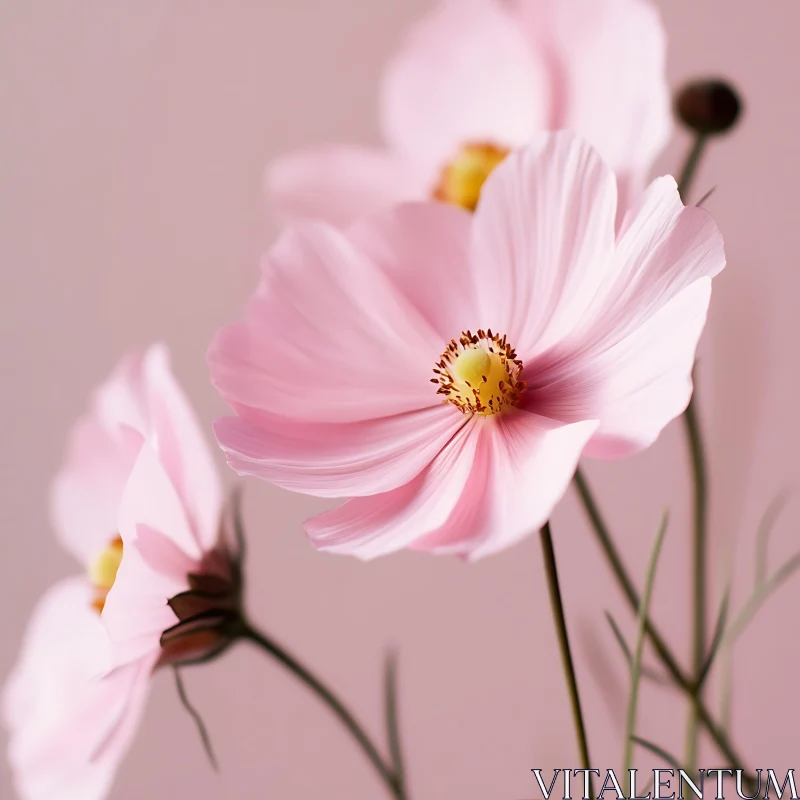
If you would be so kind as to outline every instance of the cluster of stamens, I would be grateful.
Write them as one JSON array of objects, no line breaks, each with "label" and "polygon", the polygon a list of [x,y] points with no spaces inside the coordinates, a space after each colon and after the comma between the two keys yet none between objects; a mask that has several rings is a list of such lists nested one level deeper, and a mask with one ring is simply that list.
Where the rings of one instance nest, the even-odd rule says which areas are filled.
[{"label": "cluster of stamens", "polygon": [[499,413],[518,404],[527,384],[519,379],[524,365],[505,337],[480,329],[474,334],[470,331],[463,332],[459,338],[451,340],[433,371],[437,376],[430,381],[438,385],[437,393],[443,395],[445,401],[453,403],[463,414],[479,414],[485,416]]}]

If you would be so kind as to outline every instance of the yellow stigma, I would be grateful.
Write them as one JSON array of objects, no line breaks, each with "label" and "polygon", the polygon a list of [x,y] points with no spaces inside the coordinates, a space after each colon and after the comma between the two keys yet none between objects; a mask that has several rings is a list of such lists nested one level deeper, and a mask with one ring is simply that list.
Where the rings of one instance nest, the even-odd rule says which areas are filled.
[{"label": "yellow stigma", "polygon": [[108,593],[114,584],[123,554],[123,541],[118,535],[110,543],[94,560],[89,566],[88,575],[91,584],[96,592],[91,605],[99,614],[103,610]]},{"label": "yellow stigma", "polygon": [[491,173],[508,155],[509,150],[487,143],[469,143],[462,146],[454,157],[443,169],[440,180],[433,193],[435,199],[462,207],[473,212],[477,206],[481,190],[484,183]]},{"label": "yellow stigma", "polygon": [[437,393],[442,394],[447,402],[451,402],[465,414],[492,415],[518,405],[521,396],[525,389],[525,383],[519,379],[523,366],[504,336],[500,336],[489,331],[478,330],[475,335],[470,331],[463,332],[458,340],[451,340],[434,370],[436,377],[431,382],[438,384]]}]

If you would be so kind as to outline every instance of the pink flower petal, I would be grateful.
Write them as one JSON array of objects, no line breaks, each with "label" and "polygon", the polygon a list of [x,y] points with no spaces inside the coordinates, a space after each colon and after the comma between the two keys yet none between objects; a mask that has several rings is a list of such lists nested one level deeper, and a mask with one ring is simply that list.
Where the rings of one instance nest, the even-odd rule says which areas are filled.
[{"label": "pink flower petal", "polygon": [[[108,632],[112,648],[112,663],[116,668],[145,659],[156,658],[160,652],[160,641],[162,633],[177,623],[178,619],[167,603],[169,599],[188,588],[187,574],[196,570],[198,565],[185,557],[185,571],[180,578],[173,571],[179,562],[174,558],[176,547],[167,536],[145,525],[137,526],[137,538],[125,542],[123,557],[113,586],[107,595],[102,614],[102,621]],[[143,547],[142,538],[146,543]]]},{"label": "pink flower petal", "polygon": [[144,372],[149,398],[149,407],[158,455],[180,497],[200,545],[204,551],[212,548],[217,541],[222,503],[222,486],[206,438],[192,408],[170,369],[167,351],[162,347],[153,347],[145,355]]},{"label": "pink flower petal", "polygon": [[415,544],[414,549],[464,555],[473,560],[507,548],[541,527],[548,519],[569,485],[584,447],[597,428],[597,422],[592,419],[555,428],[551,421],[526,412],[486,418],[469,482],[450,518],[443,526]]},{"label": "pink flower petal", "polygon": [[614,458],[628,455],[651,445],[666,425],[685,410],[692,393],[691,375],[697,344],[704,325],[711,293],[710,278],[701,278],[680,293],[626,338],[604,352],[587,354],[568,367],[560,370],[562,377],[536,392],[537,410],[559,419],[578,419],[593,415],[600,419],[600,427],[585,451],[587,455],[603,458]]},{"label": "pink flower petal", "polygon": [[587,452],[600,457],[618,457],[649,446],[667,423],[683,411],[691,394],[691,372],[696,346],[705,321],[710,294],[710,281],[725,265],[722,239],[711,217],[701,209],[682,207],[673,178],[655,180],[645,194],[639,207],[628,217],[615,254],[603,272],[603,286],[570,336],[532,364],[533,376],[525,405],[536,412],[567,421],[589,418],[600,419],[600,429]]},{"label": "pink flower petal", "polygon": [[458,502],[470,472],[478,438],[476,425],[473,420],[461,428],[453,439],[416,478],[392,491],[377,495],[352,499],[332,511],[306,521],[305,528],[315,546],[319,549],[355,555],[366,560],[404,548],[420,536],[443,525]]},{"label": "pink flower petal", "polygon": [[330,497],[374,494],[388,491],[406,483],[420,473],[465,423],[466,419],[453,405],[441,403],[430,408],[376,420],[342,424],[302,422],[263,413],[255,417],[248,415],[243,418],[222,418],[215,423],[215,432],[232,468],[240,473],[261,477],[290,490]]},{"label": "pink flower petal", "polygon": [[586,450],[587,455],[604,458],[628,455],[650,446],[666,425],[685,411],[692,394],[692,373],[697,345],[704,326],[711,294],[711,279],[704,276],[682,291],[628,337],[596,360],[594,368],[608,372],[597,413],[600,420],[600,428]]},{"label": "pink flower petal", "polygon": [[555,428],[552,422],[522,411],[516,414],[473,419],[415,480],[389,493],[350,500],[338,508],[305,522],[305,528],[317,548],[369,558],[406,548],[478,557],[505,548],[543,524],[568,486],[583,448],[598,426],[594,420]]},{"label": "pink flower petal", "polygon": [[440,338],[440,353],[448,342],[466,330],[479,327],[477,285],[469,268],[472,215],[462,208],[446,204],[416,203],[399,205],[388,211],[361,221],[347,231],[348,238],[379,267]]},{"label": "pink flower petal", "polygon": [[657,8],[647,0],[514,0],[515,14],[532,39],[551,53],[559,88],[555,111],[550,127],[574,130],[590,142],[616,172],[641,188],[654,161],[666,144],[672,131],[671,102],[665,67],[666,36]]},{"label": "pink flower petal", "polygon": [[[69,800],[100,800],[107,795],[117,766],[129,745],[144,705],[152,665],[137,665],[104,678],[99,677],[108,668],[108,640],[99,616],[91,607],[93,591],[86,581],[76,578],[62,581],[45,594],[33,614],[20,657],[5,689],[3,699],[4,720],[10,732],[9,756],[18,793],[27,800],[48,800],[55,796]],[[111,746],[97,754],[116,730]]]},{"label": "pink flower petal", "polygon": [[442,168],[462,144],[469,142],[489,142],[499,146],[515,147],[523,143],[537,130],[547,126],[550,101],[546,69],[514,20],[496,3],[479,0],[449,0],[436,9],[413,30],[399,54],[389,64],[385,75],[382,113],[384,133],[388,141],[402,153],[434,169]]},{"label": "pink flower petal", "polygon": [[169,598],[188,588],[187,574],[196,568],[203,554],[190,526],[179,497],[156,452],[148,445],[144,445],[132,472],[121,501],[119,513],[119,529],[123,542],[123,556],[113,585],[106,598],[102,616],[113,647],[113,664],[117,667],[159,652],[161,634],[178,620],[167,604]]},{"label": "pink flower petal", "polygon": [[213,340],[208,355],[214,384],[229,403],[294,418],[327,422],[348,422],[385,417],[438,404],[436,395],[430,391],[431,369],[442,353],[441,339],[381,271],[364,256],[337,230],[320,224],[308,225],[284,235],[264,259],[262,282],[247,311],[246,322],[222,329]]},{"label": "pink flower petal", "polygon": [[89,410],[77,423],[70,435],[65,462],[53,484],[51,498],[51,514],[55,530],[62,544],[84,564],[88,564],[117,534],[116,512],[124,486],[137,455],[146,425],[145,392],[141,376],[142,358],[137,356],[129,356],[120,362],[108,380],[101,385],[93,395]]},{"label": "pink flower petal", "polygon": [[614,248],[616,204],[616,178],[592,148],[569,132],[537,135],[530,145],[509,156],[486,181],[474,219],[472,268],[481,304],[481,325],[506,334],[525,364],[534,356],[565,335],[580,322],[606,276],[606,265],[610,262]]},{"label": "pink flower petal", "polygon": [[88,412],[77,424],[71,436],[65,464],[54,483],[52,495],[52,514],[55,528],[63,544],[85,564],[91,562],[117,534],[117,512],[122,493],[143,441],[147,441],[158,450],[165,467],[182,497],[199,539],[207,546],[215,541],[221,504],[221,489],[209,450],[190,406],[171,373],[166,348],[157,344],[142,354],[123,359],[106,382],[95,392]]},{"label": "pink flower petal", "polygon": [[430,193],[431,175],[420,169],[414,162],[383,150],[346,146],[330,145],[291,154],[273,161],[267,172],[266,183],[267,195],[280,215],[286,221],[315,218],[343,228],[356,219],[377,209],[387,207],[402,201],[420,199]]},{"label": "pink flower petal", "polygon": [[88,565],[117,535],[117,510],[124,487],[143,439],[129,428],[113,430],[106,429],[94,416],[88,415],[77,423],[71,435],[66,462],[53,483],[51,498],[51,512],[54,528],[62,544],[84,565]]},{"label": "pink flower petal", "polygon": [[120,501],[118,516],[119,533],[125,545],[136,540],[138,526],[146,526],[161,532],[173,541],[190,559],[199,560],[204,552],[190,525],[185,508],[171,478],[154,448],[147,443],[141,448]]},{"label": "pink flower petal", "polygon": [[711,216],[703,209],[683,206],[673,177],[662,177],[652,182],[639,203],[626,217],[625,226],[618,239],[614,256],[602,271],[602,281],[573,336],[585,356],[604,351],[631,334],[683,290],[702,277],[714,277],[725,267],[725,255],[722,237]]}]

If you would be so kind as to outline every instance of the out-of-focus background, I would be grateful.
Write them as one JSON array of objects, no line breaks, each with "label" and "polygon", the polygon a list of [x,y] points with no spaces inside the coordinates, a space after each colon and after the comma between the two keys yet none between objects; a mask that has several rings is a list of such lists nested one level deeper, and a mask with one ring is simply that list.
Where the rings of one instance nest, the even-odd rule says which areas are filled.
[{"label": "out-of-focus background", "polygon": [[[209,382],[203,353],[216,328],[235,317],[256,281],[258,257],[276,233],[262,197],[263,168],[271,157],[301,145],[336,140],[377,143],[376,102],[380,67],[429,0],[141,0],[135,3],[33,0],[0,4],[0,349],[2,448],[0,452],[0,676],[12,667],[31,607],[45,588],[77,568],[51,537],[47,504],[49,483],[62,458],[67,430],[85,406],[88,393],[125,351],[161,338],[171,346],[176,371],[206,424],[225,411]],[[248,480],[245,497],[250,543],[249,605],[255,618],[323,673],[377,734],[381,735],[381,667],[388,646],[400,649],[403,724],[413,798],[507,800],[538,795],[531,767],[578,766],[536,539],[477,564],[406,553],[368,564],[312,551],[300,522],[325,504]],[[702,346],[700,395],[712,466],[714,565],[723,575],[728,552],[738,544],[737,601],[745,597],[751,583],[753,534],[761,513],[778,489],[795,486],[800,442],[798,339],[800,168],[797,42],[800,6],[790,0],[663,0],[660,4],[670,37],[669,73],[674,86],[694,76],[721,75],[733,80],[748,103],[742,126],[712,148],[698,176],[697,193],[717,187],[707,204],[725,234],[730,266],[716,284],[711,323]],[[178,703],[169,673],[158,676],[142,729],[117,779],[114,798],[380,798],[384,791],[355,747],[317,701],[260,653],[242,645],[213,665],[186,674],[188,689],[210,728],[222,770],[212,774],[191,721]],[[680,423],[673,424],[650,451],[625,463],[591,463],[586,467],[631,567],[639,578],[664,507],[673,512],[653,610],[683,658],[688,653],[688,462]],[[554,529],[596,766],[619,766],[624,669],[601,612],[608,607],[632,636],[633,622],[600,557],[572,492],[554,515]],[[796,753],[799,579],[770,603],[737,651],[734,735],[751,766],[787,768]],[[647,693],[640,733],[679,752],[686,708],[676,693]],[[791,503],[774,536],[773,565],[796,546],[800,498]],[[658,171],[676,171],[688,144],[679,132]],[[0,761],[0,798],[14,797],[6,761]],[[721,767],[721,759],[709,753],[700,764]]]}]

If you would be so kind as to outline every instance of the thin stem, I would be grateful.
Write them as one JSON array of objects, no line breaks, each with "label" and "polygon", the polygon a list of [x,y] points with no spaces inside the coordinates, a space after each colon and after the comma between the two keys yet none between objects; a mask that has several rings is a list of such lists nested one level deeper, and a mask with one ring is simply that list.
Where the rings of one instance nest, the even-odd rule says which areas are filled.
[{"label": "thin stem", "polygon": [[[705,455],[697,408],[697,394],[695,389],[683,416],[691,460],[694,492],[693,507],[692,569],[692,615],[691,634],[692,672],[697,688],[690,704],[687,722],[685,760],[687,768],[692,775],[696,771],[699,740],[699,704],[702,699],[703,690],[701,679],[706,657],[707,583],[707,538],[708,486]],[[708,141],[708,136],[698,132],[687,156],[678,185],[678,191],[684,203],[688,200],[696,173]]]},{"label": "thin stem", "polygon": [[643,594],[638,613],[635,649],[630,664],[630,688],[626,719],[626,730],[623,757],[623,773],[626,777],[627,785],[627,795],[631,796],[631,772],[636,731],[638,708],[639,690],[646,633],[646,622],[648,617],[657,566],[667,526],[668,515],[665,513],[655,540],[646,577]]},{"label": "thin stem", "polygon": [[201,716],[191,703],[186,692],[181,673],[177,665],[174,669],[174,675],[179,698],[186,711],[190,714],[198,730],[205,751],[214,771],[218,771],[218,765],[207,728]]},{"label": "thin stem", "polygon": [[405,798],[407,794],[405,775],[405,769],[401,743],[397,696],[397,659],[395,653],[390,652],[387,657],[385,672],[385,715],[390,754],[393,768],[396,779],[399,796]]},{"label": "thin stem", "polygon": [[[616,578],[634,612],[638,611],[640,600],[639,595],[630,577],[607,527],[583,473],[578,469],[575,476],[575,484],[594,531]],[[695,688],[691,679],[685,674],[652,620],[648,617],[646,625],[646,631],[660,660],[674,681],[689,698],[694,698]],[[699,719],[731,766],[742,769],[744,762],[723,730],[716,722],[704,704],[700,702],[697,707]],[[752,776],[748,775],[744,778],[749,786],[756,786]]]},{"label": "thin stem", "polygon": [[[591,766],[587,739],[576,676],[569,641],[556,563],[549,522],[541,528],[540,534],[545,570],[552,609],[571,703],[580,757],[583,769],[589,770]],[[594,797],[591,773],[587,773],[589,778],[590,796]]]},{"label": "thin stem", "polygon": [[704,153],[708,140],[708,136],[704,134],[697,134],[695,137],[686,159],[685,163],[678,182],[678,191],[685,204],[693,184],[697,169]]},{"label": "thin stem", "polygon": [[387,766],[378,750],[360,724],[337,696],[318,678],[277,642],[262,632],[245,623],[239,637],[250,641],[275,658],[312,691],[333,712],[359,745],[395,800],[405,800],[397,778],[391,769]]},{"label": "thin stem", "polygon": [[692,627],[692,671],[697,687],[688,715],[685,760],[687,768],[693,775],[696,769],[699,738],[699,715],[698,704],[702,698],[703,690],[700,682],[706,658],[707,578],[707,528],[708,490],[705,455],[695,399],[695,391],[684,415],[684,419],[691,460],[694,487],[692,557],[692,594],[693,604]]}]

